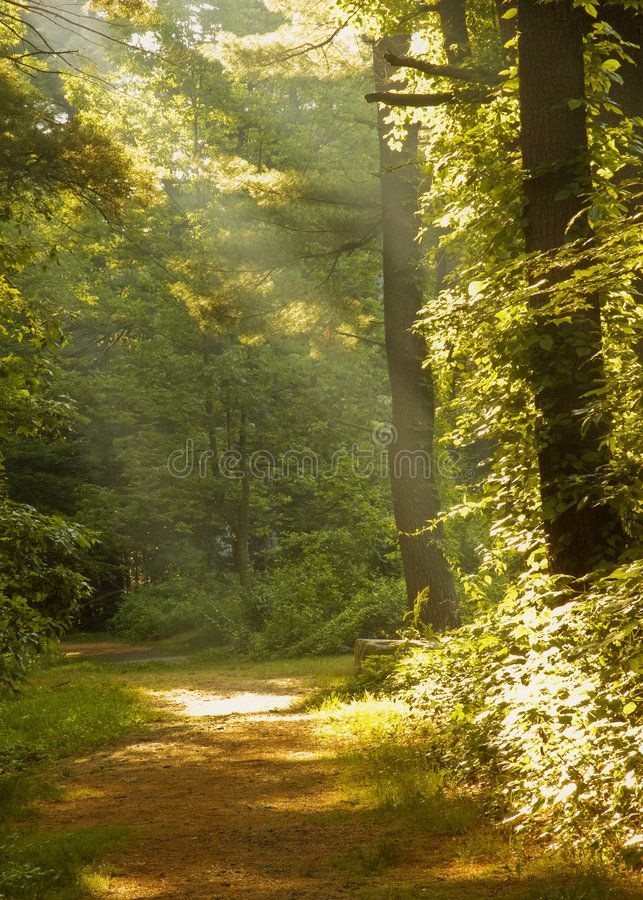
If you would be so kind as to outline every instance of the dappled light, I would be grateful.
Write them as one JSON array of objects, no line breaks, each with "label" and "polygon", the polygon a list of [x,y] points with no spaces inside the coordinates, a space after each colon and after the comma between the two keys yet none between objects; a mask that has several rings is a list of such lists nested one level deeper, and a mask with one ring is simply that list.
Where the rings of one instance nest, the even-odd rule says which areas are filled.
[{"label": "dappled light", "polygon": [[641,900],[643,883],[643,0],[41,0],[0,0],[0,900],[224,900],[342,900]]},{"label": "dappled light", "polygon": [[173,691],[164,693],[156,693],[155,696],[179,707],[182,713],[191,717],[241,715],[287,709],[297,698],[293,695],[283,695],[248,693],[241,693],[230,696],[224,696],[193,691]]}]

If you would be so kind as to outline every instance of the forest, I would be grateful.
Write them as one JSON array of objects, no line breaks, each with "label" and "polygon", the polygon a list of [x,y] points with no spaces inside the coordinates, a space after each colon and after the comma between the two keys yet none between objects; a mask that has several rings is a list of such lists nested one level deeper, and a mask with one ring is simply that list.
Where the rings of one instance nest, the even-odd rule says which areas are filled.
[{"label": "forest", "polygon": [[632,900],[643,895],[643,215],[643,1],[634,0],[141,0],[0,0],[0,898],[401,898],[532,900]]}]

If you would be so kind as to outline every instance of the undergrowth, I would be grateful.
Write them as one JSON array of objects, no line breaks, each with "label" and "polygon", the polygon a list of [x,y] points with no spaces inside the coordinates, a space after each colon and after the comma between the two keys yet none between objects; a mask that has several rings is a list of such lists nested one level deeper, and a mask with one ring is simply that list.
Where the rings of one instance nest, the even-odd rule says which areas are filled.
[{"label": "undergrowth", "polygon": [[137,691],[117,684],[112,680],[86,666],[60,667],[34,676],[26,690],[16,697],[6,695],[0,698],[0,773],[10,773],[89,749],[143,727],[150,720],[150,712],[144,705]]},{"label": "undergrowth", "polygon": [[8,833],[0,836],[0,898],[28,898],[32,900],[77,900],[81,898],[95,896],[94,889],[109,886],[109,871],[99,862],[106,851],[115,847],[128,837],[128,829],[119,827],[97,827],[72,831],[49,833]]},{"label": "undergrowth", "polygon": [[60,796],[63,789],[42,771],[45,766],[71,755],[85,752],[120,737],[142,730],[157,715],[144,702],[139,691],[119,684],[99,667],[86,663],[63,663],[48,669],[34,670],[20,694],[5,693],[0,696],[0,898],[47,898],[51,900],[71,900],[91,896],[93,888],[108,883],[99,863],[104,852],[126,836],[128,830],[115,828],[92,828],[61,833],[39,832],[35,802]]},{"label": "undergrowth", "polygon": [[[480,871],[492,877],[502,896],[518,900],[634,900],[642,895],[638,879],[596,854],[570,845],[558,851],[526,834],[517,834],[509,825],[501,823],[507,802],[481,783],[473,784],[450,765],[449,759],[437,759],[429,728],[407,697],[388,696],[381,690],[374,694],[353,685],[353,697],[342,690],[315,703],[320,728],[336,749],[344,791],[354,816],[356,811],[386,828],[386,834],[367,851],[345,851],[333,864],[352,875],[359,882],[395,864],[411,833],[427,833],[443,843],[444,866],[483,867]],[[427,892],[436,899],[454,896],[448,888],[432,887]],[[417,884],[407,892],[401,883],[395,897],[417,897]]]}]

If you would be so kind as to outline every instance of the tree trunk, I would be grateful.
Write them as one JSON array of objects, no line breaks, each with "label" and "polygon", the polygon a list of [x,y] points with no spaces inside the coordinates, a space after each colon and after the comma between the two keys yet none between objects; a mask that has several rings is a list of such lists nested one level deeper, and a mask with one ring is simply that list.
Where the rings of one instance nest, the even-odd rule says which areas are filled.
[{"label": "tree trunk", "polygon": [[437,7],[443,36],[443,44],[448,63],[452,65],[461,64],[471,53],[471,48],[466,17],[466,0],[442,0]]},{"label": "tree trunk", "polygon": [[244,590],[248,587],[251,567],[249,543],[250,539],[250,475],[247,464],[247,449],[246,416],[242,413],[239,435],[239,451],[241,455],[240,477],[240,495],[235,517],[234,530],[234,553],[235,565],[240,585]]},{"label": "tree trunk", "polygon": [[[443,0],[438,6],[438,12],[443,39],[443,47],[448,63],[454,66],[462,65],[471,54],[471,47],[466,17],[466,0]],[[434,290],[436,298],[445,289],[448,278],[455,266],[455,261],[444,246],[437,251],[434,272],[435,283]],[[444,228],[435,228],[435,238],[436,243],[448,234],[448,230]]]},{"label": "tree trunk", "polygon": [[[542,308],[549,298],[539,294],[533,301],[536,318],[535,350],[532,359],[535,399],[538,412],[537,431],[543,520],[548,544],[550,567],[553,572],[583,578],[601,560],[616,558],[622,548],[623,536],[618,511],[601,499],[600,471],[609,458],[604,446],[608,425],[594,421],[583,428],[583,413],[588,393],[604,389],[600,307],[598,295],[585,299],[584,308],[574,308],[569,322],[562,322]],[[519,60],[521,147],[524,170],[525,234],[527,253],[556,250],[566,242],[568,225],[582,210],[580,191],[591,183],[584,104],[571,110],[567,102],[584,98],[583,31],[584,12],[573,8],[572,0],[542,3],[537,0],[518,0]],[[551,270],[548,277],[550,286],[571,273]]]},{"label": "tree trunk", "polygon": [[235,564],[240,586],[245,589],[248,587],[251,567],[250,561],[249,542],[250,533],[249,524],[249,503],[250,497],[249,478],[247,472],[241,484],[241,496],[238,510],[239,516],[234,538],[234,554]]},{"label": "tree trunk", "polygon": [[[611,4],[601,8],[601,16],[620,36],[624,41],[635,46],[625,48],[628,55],[632,60],[631,64],[624,62],[618,71],[623,83],[614,82],[611,87],[610,95],[620,106],[626,117],[643,119],[643,15],[640,9]],[[640,170],[628,165],[620,174],[621,180],[632,182],[628,212],[633,216],[640,212],[643,189]],[[640,364],[643,366],[643,338],[640,337],[633,346]],[[639,277],[633,286],[638,296],[643,297],[643,278]],[[639,127],[635,134],[640,143],[643,139],[643,130]]]},{"label": "tree trunk", "polygon": [[[440,529],[426,532],[427,523],[440,512],[440,500],[433,469],[434,389],[431,369],[423,367],[426,355],[425,341],[412,330],[422,304],[421,273],[422,254],[416,239],[419,177],[417,128],[411,127],[401,152],[391,151],[387,139],[386,111],[380,108],[378,115],[383,225],[383,274],[385,341],[392,400],[392,421],[395,437],[388,449],[393,502],[409,605],[414,607],[419,593],[425,592],[421,613],[423,621],[441,631],[459,623],[453,578],[439,542]],[[377,91],[391,89],[390,70],[383,57],[386,50],[402,56],[408,47],[408,37],[386,37],[374,47],[374,71]]]},{"label": "tree trunk", "polygon": [[624,48],[633,63],[623,63],[618,73],[623,80],[622,84],[614,83],[609,94],[618,102],[627,117],[643,117],[643,15],[640,9],[613,4],[601,6],[601,17],[628,43],[637,46]]}]

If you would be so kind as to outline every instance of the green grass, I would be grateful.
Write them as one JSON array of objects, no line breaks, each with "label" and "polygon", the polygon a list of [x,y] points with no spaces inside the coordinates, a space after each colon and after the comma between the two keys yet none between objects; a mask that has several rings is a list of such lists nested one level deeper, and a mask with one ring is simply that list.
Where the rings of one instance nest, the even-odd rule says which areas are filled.
[{"label": "green grass", "polygon": [[382,874],[389,868],[399,862],[402,854],[399,842],[386,836],[377,840],[371,845],[360,847],[339,855],[332,860],[333,866],[348,875],[360,879],[366,879],[370,876]]},{"label": "green grass", "polygon": [[35,669],[19,694],[0,696],[0,898],[47,898],[51,900],[69,900],[92,896],[91,887],[106,881],[98,863],[104,851],[125,837],[126,829],[95,828],[63,833],[42,833],[38,831],[34,801],[58,797],[62,789],[42,772],[46,765],[69,756],[86,752],[117,738],[140,731],[158,715],[138,689],[123,685],[106,674],[104,667],[84,662],[66,662],[58,660],[52,667]]},{"label": "green grass", "polygon": [[[303,656],[299,657],[254,659],[246,656],[232,654],[229,650],[221,648],[206,648],[191,654],[188,659],[176,664],[182,667],[197,671],[204,668],[217,673],[232,673],[259,678],[284,677],[300,677],[312,679],[315,687],[319,683],[313,680],[318,677],[333,676],[347,676],[351,674],[352,666],[352,657],[348,655],[318,656]],[[155,650],[168,650],[176,645],[169,642],[156,642],[153,646]]]},{"label": "green grass", "polygon": [[134,683],[141,688],[157,690],[180,688],[211,688],[213,681],[221,689],[233,689],[235,683],[248,684],[254,681],[266,683],[292,681],[298,689],[312,692],[318,687],[331,692],[340,688],[352,674],[352,656],[309,657],[254,661],[244,657],[236,658],[218,649],[199,652],[182,660],[172,661],[152,660],[144,662],[105,662],[88,664],[95,673],[103,673],[120,684],[127,685]]},{"label": "green grass", "polygon": [[35,673],[18,697],[6,696],[0,700],[0,772],[13,772],[84,751],[141,728],[151,719],[151,713],[139,692],[119,684],[88,664],[75,664]]},{"label": "green grass", "polygon": [[636,879],[621,877],[600,863],[592,860],[570,860],[569,856],[558,853],[545,860],[538,860],[518,869],[525,886],[520,895],[520,900],[636,900],[643,896],[643,886],[637,891]]},{"label": "green grass", "polygon": [[51,833],[13,833],[0,836],[0,897],[57,900],[77,900],[81,898],[94,896],[92,888],[106,886],[107,874],[103,866],[101,871],[100,860],[105,852],[121,843],[127,837],[128,831],[124,828],[97,828]]},{"label": "green grass", "polygon": [[226,673],[261,679],[282,678],[298,678],[312,689],[343,680],[350,676],[352,671],[352,657],[347,655],[321,656],[307,656],[291,658],[255,660],[244,658],[235,659],[221,651],[203,651],[192,658],[191,664],[198,666],[204,665],[222,674]]},{"label": "green grass", "polygon": [[379,819],[437,834],[462,835],[471,832],[482,821],[483,811],[481,804],[475,799],[450,787],[444,772],[429,763],[421,745],[411,745],[393,740],[386,740],[364,747],[343,754],[345,790],[361,808],[371,810]]},{"label": "green grass", "polygon": [[29,820],[35,817],[34,803],[38,800],[45,799],[55,799],[60,796],[61,792],[57,785],[50,779],[37,773],[29,772],[16,773],[11,772],[0,775],[0,838],[3,833],[5,823]]}]

